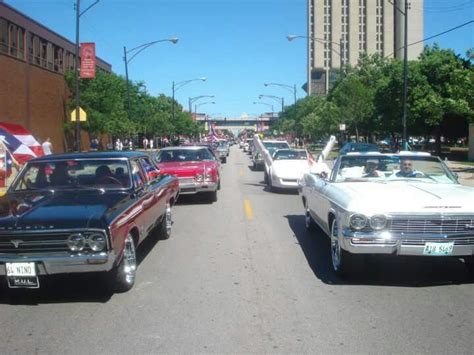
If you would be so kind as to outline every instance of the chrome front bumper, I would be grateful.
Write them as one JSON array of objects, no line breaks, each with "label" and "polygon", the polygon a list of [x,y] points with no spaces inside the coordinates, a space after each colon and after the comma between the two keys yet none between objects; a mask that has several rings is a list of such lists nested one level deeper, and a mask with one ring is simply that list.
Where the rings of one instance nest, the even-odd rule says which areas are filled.
[{"label": "chrome front bumper", "polygon": [[448,235],[448,236],[437,234],[419,234],[415,233],[411,234],[404,233],[400,234],[385,232],[355,232],[349,229],[344,229],[340,238],[342,248],[347,251],[354,254],[388,254],[418,256],[431,256],[424,254],[425,243],[430,242],[436,242],[441,243],[454,242],[453,252],[448,256],[462,257],[474,255],[474,234],[470,235]]},{"label": "chrome front bumper", "polygon": [[272,185],[277,188],[286,189],[298,189],[299,185],[298,183],[298,179],[290,179],[278,178],[274,176],[272,178]]},{"label": "chrome front bumper", "polygon": [[69,273],[76,273],[97,272],[110,271],[114,265],[115,259],[114,254],[105,252],[85,254],[73,254],[65,252],[55,253],[42,254],[38,253],[32,254],[0,254],[0,276],[5,276],[6,272],[5,263],[22,262],[35,262],[38,276]]},{"label": "chrome front bumper", "polygon": [[180,187],[180,195],[189,194],[194,194],[202,192],[212,192],[217,191],[219,185],[215,182],[203,182],[185,183],[181,183],[181,181],[179,185]]}]

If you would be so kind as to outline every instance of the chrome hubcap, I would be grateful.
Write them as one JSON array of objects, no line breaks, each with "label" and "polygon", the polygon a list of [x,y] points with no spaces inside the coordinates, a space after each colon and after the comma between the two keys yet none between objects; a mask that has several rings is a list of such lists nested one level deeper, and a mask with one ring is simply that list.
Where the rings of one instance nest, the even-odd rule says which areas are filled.
[{"label": "chrome hubcap", "polygon": [[125,276],[126,282],[130,284],[134,282],[136,274],[136,270],[137,266],[135,248],[133,238],[129,235],[125,241],[123,268]]},{"label": "chrome hubcap", "polygon": [[332,225],[331,236],[331,250],[332,262],[334,270],[339,270],[340,266],[340,259],[341,251],[340,246],[338,240],[338,235],[337,224],[336,220],[334,220]]}]

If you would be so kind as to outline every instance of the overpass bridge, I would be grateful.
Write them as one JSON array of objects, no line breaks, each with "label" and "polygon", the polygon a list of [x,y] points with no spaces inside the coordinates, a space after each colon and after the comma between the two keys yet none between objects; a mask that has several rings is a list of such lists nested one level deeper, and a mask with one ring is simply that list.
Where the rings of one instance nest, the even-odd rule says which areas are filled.
[{"label": "overpass bridge", "polygon": [[245,114],[240,117],[235,118],[221,117],[210,117],[206,115],[196,115],[196,122],[202,122],[206,125],[206,129],[208,129],[207,125],[211,122],[215,124],[215,128],[221,130],[225,129],[230,131],[236,136],[242,131],[246,129],[257,131],[264,131],[270,128],[272,125],[278,118],[277,114],[267,113],[260,116],[250,116]]}]

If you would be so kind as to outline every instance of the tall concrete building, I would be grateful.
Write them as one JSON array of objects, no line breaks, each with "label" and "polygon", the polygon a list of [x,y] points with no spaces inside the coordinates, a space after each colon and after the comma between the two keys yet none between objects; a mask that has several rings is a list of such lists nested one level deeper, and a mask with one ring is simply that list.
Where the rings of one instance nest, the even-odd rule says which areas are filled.
[{"label": "tall concrete building", "polygon": [[[405,11],[405,0],[308,0],[308,79],[310,94],[320,95],[326,93],[341,67],[347,64],[355,66],[361,54],[365,53],[370,54],[378,53],[383,56],[392,57],[403,59]],[[410,0],[408,15],[408,44],[423,40],[423,0]],[[423,42],[408,47],[408,60],[416,59],[423,49]]]}]

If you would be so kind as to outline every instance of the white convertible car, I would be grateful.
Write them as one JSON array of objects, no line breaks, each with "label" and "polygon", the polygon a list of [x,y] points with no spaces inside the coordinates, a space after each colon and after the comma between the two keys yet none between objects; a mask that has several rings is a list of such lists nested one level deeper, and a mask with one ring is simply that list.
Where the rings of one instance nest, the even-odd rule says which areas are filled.
[{"label": "white convertible car", "polygon": [[462,258],[469,270],[473,272],[474,256],[474,188],[458,184],[456,177],[438,157],[433,157],[426,153],[406,153],[396,154],[366,153],[351,153],[338,157],[330,174],[317,174],[306,173],[300,183],[300,189],[305,210],[306,225],[309,229],[317,223],[331,239],[332,266],[335,272],[341,276],[345,275],[360,254],[387,254],[432,257],[453,257]]}]

